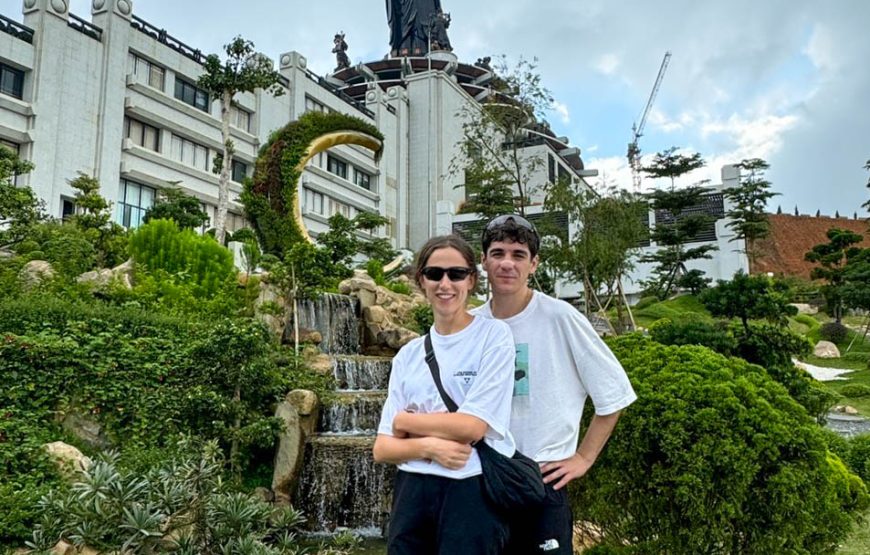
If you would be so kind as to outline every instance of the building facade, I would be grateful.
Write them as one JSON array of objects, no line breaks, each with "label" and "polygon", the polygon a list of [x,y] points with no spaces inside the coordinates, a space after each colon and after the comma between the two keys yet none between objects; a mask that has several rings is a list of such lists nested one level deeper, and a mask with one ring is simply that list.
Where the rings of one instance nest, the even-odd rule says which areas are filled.
[{"label": "building facade", "polygon": [[[195,86],[203,70],[204,54],[156,25],[136,17],[132,0],[93,0],[89,21],[69,12],[69,0],[23,0],[23,16],[20,23],[5,13],[0,19],[0,141],[36,165],[34,172],[19,178],[18,184],[32,187],[53,217],[62,217],[75,211],[70,181],[81,172],[98,178],[103,196],[113,203],[117,223],[137,227],[161,187],[178,187],[199,199],[212,218],[217,206],[218,177],[213,171],[215,156],[222,151],[219,102]],[[258,151],[272,133],[309,110],[335,111],[355,116],[376,126],[385,136],[383,155],[377,163],[369,150],[343,145],[316,156],[302,174],[299,193],[306,224],[313,235],[326,229],[328,217],[337,212],[351,218],[362,210],[379,213],[390,221],[380,232],[398,248],[418,248],[430,235],[446,229],[443,216],[466,200],[461,175],[450,169],[460,152],[463,108],[483,98],[493,74],[488,68],[459,63],[451,52],[435,52],[426,57],[383,59],[321,77],[308,70],[304,55],[291,50],[278,56],[277,65],[285,95],[275,97],[262,91],[235,95],[230,130],[235,147],[230,188],[229,231],[247,226],[238,199],[243,178],[251,176]],[[543,152],[582,180],[583,169],[578,150],[565,147],[556,137],[546,137],[528,148],[530,155]]]}]

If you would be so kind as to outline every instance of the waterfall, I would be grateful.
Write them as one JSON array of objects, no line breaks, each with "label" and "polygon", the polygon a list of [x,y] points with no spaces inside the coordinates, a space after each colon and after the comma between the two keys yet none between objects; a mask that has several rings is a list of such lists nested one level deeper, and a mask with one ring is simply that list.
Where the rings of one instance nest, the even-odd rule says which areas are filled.
[{"label": "waterfall", "polygon": [[[395,465],[374,464],[371,451],[383,404],[385,400],[391,365],[391,358],[339,354],[332,354],[332,371],[339,388],[334,398],[326,401],[323,406],[317,434],[308,440],[305,447],[303,467],[293,497],[294,506],[306,514],[308,531],[332,533],[338,527],[349,528],[362,535],[380,536],[386,528],[390,506]],[[354,314],[340,296],[334,295],[322,307],[339,306],[341,310]],[[330,343],[333,353],[340,344],[342,353],[353,352],[343,340]],[[305,310],[315,313],[326,308],[307,306]],[[333,317],[328,326],[333,327],[337,320]]]},{"label": "waterfall", "polygon": [[[323,352],[333,354],[353,354],[358,352],[360,340],[359,334],[358,301],[351,296],[326,293],[316,299],[298,301],[298,317],[299,327],[317,330],[322,336],[320,348]],[[285,327],[285,342],[292,342],[293,328],[292,324]]]}]

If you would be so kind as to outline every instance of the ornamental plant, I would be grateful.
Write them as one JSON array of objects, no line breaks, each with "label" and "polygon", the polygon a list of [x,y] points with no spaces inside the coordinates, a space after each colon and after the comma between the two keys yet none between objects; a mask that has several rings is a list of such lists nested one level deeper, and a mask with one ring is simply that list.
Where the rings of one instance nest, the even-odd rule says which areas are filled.
[{"label": "ornamental plant", "polygon": [[825,434],[800,405],[760,368],[736,358],[727,358],[702,347],[661,345],[636,334],[615,339],[610,346],[627,371],[639,398],[628,408],[597,463],[583,479],[572,483],[571,494],[575,518],[593,523],[603,532],[603,553],[661,554],[830,553],[848,532],[852,523],[851,513],[868,505],[866,485],[827,450]]}]

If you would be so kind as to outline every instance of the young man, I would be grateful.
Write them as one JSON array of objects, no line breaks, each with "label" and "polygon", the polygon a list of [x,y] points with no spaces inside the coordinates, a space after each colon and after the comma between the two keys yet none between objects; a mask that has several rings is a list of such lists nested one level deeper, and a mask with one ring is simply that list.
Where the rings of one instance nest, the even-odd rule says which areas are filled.
[{"label": "young man", "polygon": [[[487,223],[482,238],[482,261],[492,292],[492,298],[475,312],[480,315],[500,319],[508,323],[512,331],[516,348],[516,368],[510,429],[515,438],[518,450],[540,463],[549,494],[545,505],[532,516],[527,511],[511,520],[511,539],[507,553],[514,555],[541,553],[549,555],[572,554],[573,519],[565,485],[585,475],[593,464],[613,431],[621,411],[635,400],[636,396],[622,367],[582,314],[567,303],[533,290],[527,284],[537,268],[540,238],[534,226],[527,219],[514,215],[502,215]],[[579,441],[580,422],[587,395],[592,398],[595,414],[583,438]]]}]

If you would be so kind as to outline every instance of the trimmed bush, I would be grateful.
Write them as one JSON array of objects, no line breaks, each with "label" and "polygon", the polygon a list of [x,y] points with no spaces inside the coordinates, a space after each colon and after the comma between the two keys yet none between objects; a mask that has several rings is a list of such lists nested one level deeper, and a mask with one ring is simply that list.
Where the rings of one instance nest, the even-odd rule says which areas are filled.
[{"label": "trimmed bush", "polygon": [[870,434],[864,434],[850,439],[848,445],[849,449],[848,453],[844,458],[850,469],[861,477],[865,482],[870,482]]},{"label": "trimmed bush", "polygon": [[822,339],[836,344],[840,344],[846,340],[848,333],[848,328],[843,324],[835,322],[829,322],[824,324],[820,327],[819,334]]},{"label": "trimmed bush", "polygon": [[845,397],[854,398],[860,398],[870,396],[870,386],[865,385],[861,384],[848,384],[840,389],[840,394]]},{"label": "trimmed bush", "polygon": [[707,347],[723,355],[731,355],[737,350],[737,342],[729,330],[727,324],[709,322],[697,320],[685,320],[673,321],[669,319],[663,319],[653,324],[649,330],[650,336],[654,341],[667,345],[698,345]]},{"label": "trimmed bush", "polygon": [[849,511],[867,505],[866,489],[829,455],[822,430],[782,387],[759,368],[736,358],[727,358],[701,347],[662,345],[634,334],[614,340],[610,345],[627,371],[640,399],[627,410],[596,465],[584,478],[573,483],[571,492],[576,519],[592,522],[602,529],[604,545],[615,548],[631,545],[630,553],[642,554],[719,554],[770,553],[815,554],[833,551],[852,526]]},{"label": "trimmed bush", "polygon": [[236,273],[232,253],[209,236],[201,236],[188,229],[180,230],[174,221],[157,219],[142,226],[130,237],[130,250],[135,262],[144,266],[149,273],[156,275],[162,272],[170,276],[175,280],[192,286],[194,296],[207,298],[212,296]]}]

